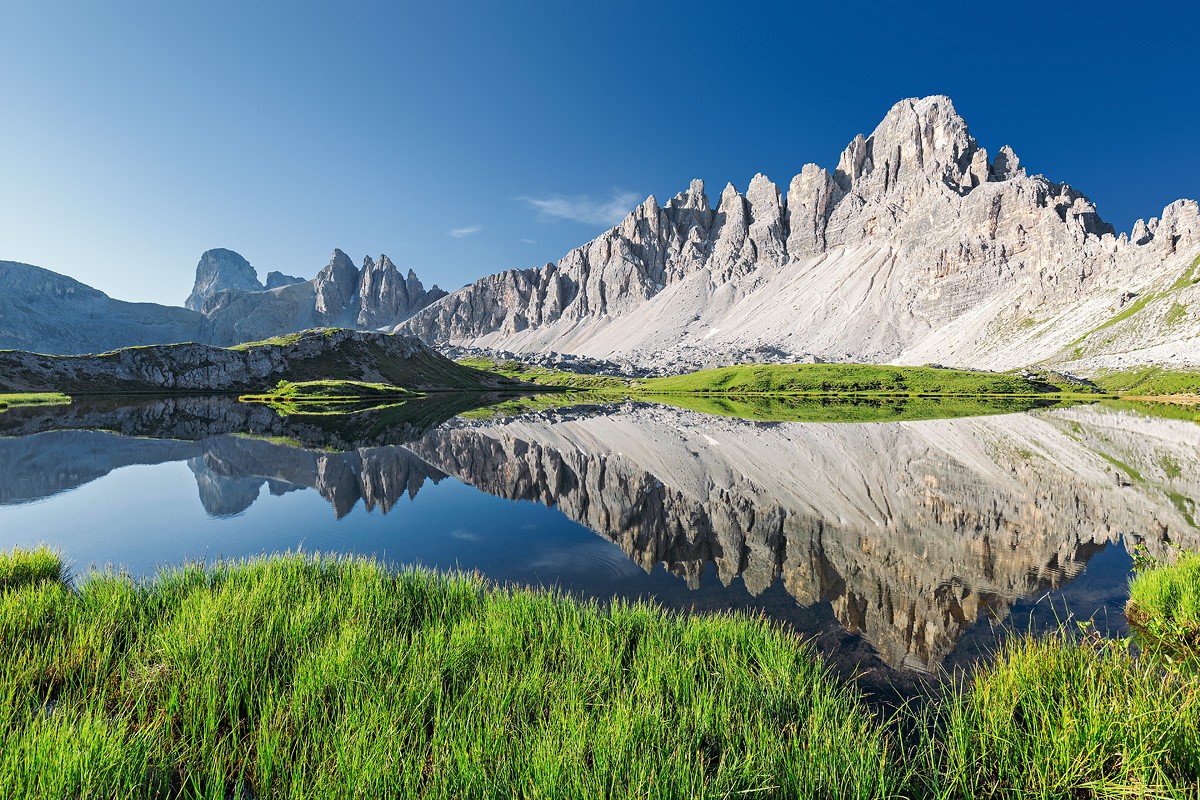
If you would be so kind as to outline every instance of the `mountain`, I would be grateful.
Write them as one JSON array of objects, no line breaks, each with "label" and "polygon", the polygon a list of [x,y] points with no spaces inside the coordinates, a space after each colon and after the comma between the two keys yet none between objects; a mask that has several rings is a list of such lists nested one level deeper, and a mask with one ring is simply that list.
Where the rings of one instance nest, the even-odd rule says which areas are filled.
[{"label": "mountain", "polygon": [[205,301],[218,292],[230,289],[249,291],[262,291],[266,288],[259,280],[256,271],[250,263],[238,253],[222,248],[207,250],[202,254],[196,270],[196,281],[192,292],[184,303],[185,307],[191,310],[200,311]]},{"label": "mountain", "polygon": [[130,303],[112,299],[102,292],[63,275],[31,265],[0,260],[0,347],[56,353],[101,352],[117,347],[198,340],[205,318],[192,310],[148,303]]},{"label": "mountain", "polygon": [[554,351],[629,362],[669,371],[743,361],[816,359],[1008,369],[1044,362],[1083,372],[1140,363],[1200,364],[1200,212],[1195,201],[1172,202],[1159,218],[1137,222],[1131,235],[1117,235],[1083,193],[1028,172],[1010,147],[1001,147],[994,157],[977,143],[947,97],[934,96],[898,102],[871,135],[854,137],[832,172],[809,163],[792,179],[786,193],[760,173],[743,194],[727,184],[714,208],[700,180],[661,206],[651,196],[616,227],[550,265],[489,275],[423,310],[399,327],[437,345],[462,345],[518,352]]},{"label": "mountain", "polygon": [[412,269],[403,275],[385,254],[376,262],[367,256],[360,272],[343,252],[336,249],[329,265],[310,281],[272,270],[262,284],[254,267],[237,252],[217,247],[203,253],[197,266],[195,284],[183,308],[114,300],[100,291],[58,273],[26,264],[0,261],[0,348],[56,354],[98,353],[131,346],[185,342],[201,342],[222,346],[266,339],[318,327],[333,326],[367,330],[393,327],[447,293],[435,286],[427,291]]},{"label": "mountain", "polygon": [[[205,318],[202,339],[215,344],[233,344],[321,326],[347,327],[363,330],[393,327],[447,293],[436,286],[427,291],[411,269],[404,276],[385,254],[376,262],[367,256],[360,271],[343,251],[335,249],[328,265],[314,278],[306,281],[276,272],[269,273],[266,287],[258,283],[256,273],[251,284],[246,281],[247,274],[240,264],[232,259],[221,261],[217,270],[210,270],[209,253],[227,253],[231,251],[207,251],[197,267],[196,284],[189,302],[196,297],[205,298],[200,308]],[[236,254],[237,258],[253,273],[253,268]]]},{"label": "mountain", "polygon": [[273,388],[281,380],[298,381],[333,379],[385,383],[415,390],[483,391],[517,386],[514,381],[456,364],[410,336],[338,329],[319,329],[231,348],[192,343],[127,348],[97,355],[58,356],[16,351],[0,351],[0,392],[58,391],[72,393],[185,391],[253,391]]}]

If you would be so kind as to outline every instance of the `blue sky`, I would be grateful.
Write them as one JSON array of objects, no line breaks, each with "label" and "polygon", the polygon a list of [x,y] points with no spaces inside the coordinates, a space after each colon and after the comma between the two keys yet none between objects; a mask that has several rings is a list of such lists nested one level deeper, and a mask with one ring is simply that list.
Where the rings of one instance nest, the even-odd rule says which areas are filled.
[{"label": "blue sky", "polygon": [[26,261],[70,275],[122,299],[182,303],[201,251],[218,246],[238,250],[258,268],[312,277],[338,246],[355,258],[383,253],[431,283],[453,289],[491,271],[544,264],[594,236],[651,193],[664,200],[700,176],[714,198],[728,180],[742,189],[758,170],[784,185],[809,160],[831,168],[854,133],[869,133],[893,103],[904,97],[948,93],[985,148],[1012,144],[1026,168],[1081,188],[1120,230],[1177,198],[1200,196],[1200,62],[1195,54],[1196,15],[1187,4],[1019,3],[842,4],[657,2],[535,3],[79,2],[9,0],[0,7],[0,259]]}]

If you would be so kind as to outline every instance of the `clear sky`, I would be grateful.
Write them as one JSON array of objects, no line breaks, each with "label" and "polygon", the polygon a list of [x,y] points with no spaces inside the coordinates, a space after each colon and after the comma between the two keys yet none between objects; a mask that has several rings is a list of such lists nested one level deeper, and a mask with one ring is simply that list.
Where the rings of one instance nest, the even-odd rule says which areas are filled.
[{"label": "clear sky", "polygon": [[1200,59],[1197,55],[1197,14],[1189,3],[779,3],[633,2],[459,3],[161,2],[0,0],[0,259],[23,261],[65,273],[122,299],[182,303],[201,251],[217,246],[237,250],[258,268],[312,277],[338,246],[356,259],[381,253],[450,290],[498,269],[541,265],[594,236],[651,193],[664,201],[700,176],[714,199],[727,180],[742,189],[758,170],[783,185],[809,160],[830,168],[856,132],[869,133],[897,99],[947,93],[990,153],[1010,143],[1029,170],[1077,186],[1120,231],[1178,198],[1200,196]]}]

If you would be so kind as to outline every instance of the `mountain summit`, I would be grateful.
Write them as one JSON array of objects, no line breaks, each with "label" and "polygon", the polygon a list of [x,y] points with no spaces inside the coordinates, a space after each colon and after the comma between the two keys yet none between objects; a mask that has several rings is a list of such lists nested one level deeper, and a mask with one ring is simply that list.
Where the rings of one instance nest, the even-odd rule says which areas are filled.
[{"label": "mountain summit", "polygon": [[1080,191],[1038,175],[1032,177],[1009,146],[989,156],[945,95],[899,101],[869,136],[857,135],[846,148],[832,172],[809,163],[790,181],[787,193],[759,173],[743,193],[727,184],[714,209],[700,180],[661,206],[651,196],[617,226],[553,264],[487,276],[415,315],[400,327],[432,343],[484,347],[520,352],[554,350],[674,370],[721,363],[813,357],[826,360],[946,364],[1002,370],[1047,361],[1084,370],[1134,363],[1200,363],[1200,214],[1195,201],[1178,201],[1128,235],[1117,235]]}]

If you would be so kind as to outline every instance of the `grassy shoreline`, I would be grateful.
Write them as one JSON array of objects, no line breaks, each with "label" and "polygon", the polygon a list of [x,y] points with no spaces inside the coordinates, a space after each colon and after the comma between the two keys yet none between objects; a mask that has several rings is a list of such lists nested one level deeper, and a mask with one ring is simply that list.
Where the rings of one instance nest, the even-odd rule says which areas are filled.
[{"label": "grassy shoreline", "polygon": [[0,785],[10,797],[225,797],[249,790],[255,798],[368,796],[475,797],[1042,797],[1193,796],[1200,777],[1200,686],[1195,675],[1089,633],[1013,640],[994,662],[929,708],[905,707],[886,720],[870,709],[855,688],[832,675],[809,645],[761,620],[734,615],[681,617],[644,604],[595,605],[547,592],[493,586],[477,577],[390,570],[369,560],[290,556],[172,570],[145,584],[103,573],[75,587],[64,579],[64,565],[56,554],[43,550],[0,553]]}]

